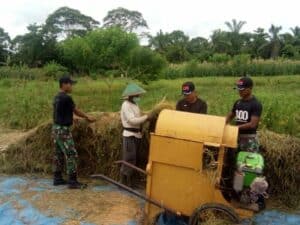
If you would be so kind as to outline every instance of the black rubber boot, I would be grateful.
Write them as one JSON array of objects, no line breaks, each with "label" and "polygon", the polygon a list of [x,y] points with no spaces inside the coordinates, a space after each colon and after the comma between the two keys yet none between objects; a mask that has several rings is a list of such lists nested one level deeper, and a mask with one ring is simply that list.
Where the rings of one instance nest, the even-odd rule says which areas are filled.
[{"label": "black rubber boot", "polygon": [[67,183],[63,178],[61,172],[54,172],[54,176],[53,183],[54,186],[62,185],[66,185]]},{"label": "black rubber boot", "polygon": [[75,172],[74,174],[70,174],[69,176],[68,187],[70,189],[83,189],[87,187],[87,184],[84,184],[77,181],[77,175]]}]

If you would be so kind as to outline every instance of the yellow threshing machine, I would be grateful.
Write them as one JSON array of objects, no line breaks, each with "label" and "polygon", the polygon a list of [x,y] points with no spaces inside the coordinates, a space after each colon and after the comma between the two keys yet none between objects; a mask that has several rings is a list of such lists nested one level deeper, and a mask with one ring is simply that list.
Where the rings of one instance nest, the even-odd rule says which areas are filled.
[{"label": "yellow threshing machine", "polygon": [[[189,224],[194,225],[199,224],[205,220],[205,216],[208,212],[213,213],[217,216],[225,217],[235,222],[239,222],[239,218],[251,217],[253,213],[251,210],[241,208],[239,204],[235,204],[230,194],[230,185],[226,185],[227,179],[230,180],[227,173],[227,168],[233,167],[226,158],[237,146],[238,129],[234,126],[226,125],[224,117],[188,113],[171,110],[163,110],[160,114],[156,124],[155,133],[151,133],[149,156],[147,167],[143,174],[147,174],[146,196],[138,195],[141,197],[148,201],[145,207],[145,211],[148,222],[152,221],[164,210],[189,218]],[[132,193],[137,194],[134,190]]]}]

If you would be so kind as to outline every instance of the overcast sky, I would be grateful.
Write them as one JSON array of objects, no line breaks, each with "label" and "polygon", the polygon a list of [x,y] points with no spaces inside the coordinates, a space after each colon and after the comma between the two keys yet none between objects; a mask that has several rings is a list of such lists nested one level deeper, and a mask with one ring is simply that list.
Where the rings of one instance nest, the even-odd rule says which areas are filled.
[{"label": "overcast sky", "polygon": [[300,0],[183,0],[96,0],[13,0],[2,0],[0,8],[0,27],[4,28],[12,37],[26,32],[26,26],[31,23],[43,23],[48,15],[60,7],[66,6],[80,10],[84,14],[88,15],[101,22],[103,18],[109,10],[119,7],[124,7],[131,10],[136,10],[141,12],[148,23],[151,33],[154,34],[161,29],[169,32],[176,29],[182,30],[190,36],[200,36],[209,37],[212,31],[218,28],[227,29],[223,22],[228,21],[234,18],[248,22],[244,27],[242,31],[253,31],[258,27],[269,28],[271,24],[280,25],[284,28],[283,31],[289,31],[290,27],[300,26]]}]

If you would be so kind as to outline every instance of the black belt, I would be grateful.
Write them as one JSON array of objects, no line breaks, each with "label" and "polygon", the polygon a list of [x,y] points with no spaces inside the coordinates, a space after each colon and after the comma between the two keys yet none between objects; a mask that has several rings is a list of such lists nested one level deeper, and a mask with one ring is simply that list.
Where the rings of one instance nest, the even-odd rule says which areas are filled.
[{"label": "black belt", "polygon": [[124,130],[136,133],[138,133],[142,131],[140,128],[129,128],[123,127]]}]

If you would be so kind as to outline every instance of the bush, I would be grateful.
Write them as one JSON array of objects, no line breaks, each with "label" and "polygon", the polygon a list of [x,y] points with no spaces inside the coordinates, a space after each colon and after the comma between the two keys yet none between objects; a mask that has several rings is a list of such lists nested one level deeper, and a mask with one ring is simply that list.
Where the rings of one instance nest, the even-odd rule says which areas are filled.
[{"label": "bush", "polygon": [[233,74],[246,74],[247,72],[247,66],[250,61],[250,55],[246,54],[242,54],[240,55],[235,55],[232,60],[232,69]]},{"label": "bush", "polygon": [[199,76],[199,63],[198,65],[197,61],[193,60],[189,62],[183,67],[183,72],[186,77],[194,77]]},{"label": "bush", "polygon": [[182,71],[180,69],[180,65],[170,64],[169,66],[164,69],[161,73],[161,78],[166,79],[175,79],[180,77],[182,73]]},{"label": "bush", "polygon": [[164,69],[166,65],[166,61],[162,56],[148,48],[142,47],[138,47],[131,51],[130,56],[129,70],[130,72],[131,77],[135,78],[145,83],[152,80],[156,80],[159,76],[160,72]]},{"label": "bush", "polygon": [[231,58],[229,55],[221,53],[216,53],[214,54],[209,58],[209,62],[217,64],[223,63],[227,63]]},{"label": "bush", "polygon": [[53,61],[48,63],[43,67],[45,76],[48,77],[54,78],[56,79],[64,75],[68,71],[67,68]]}]

